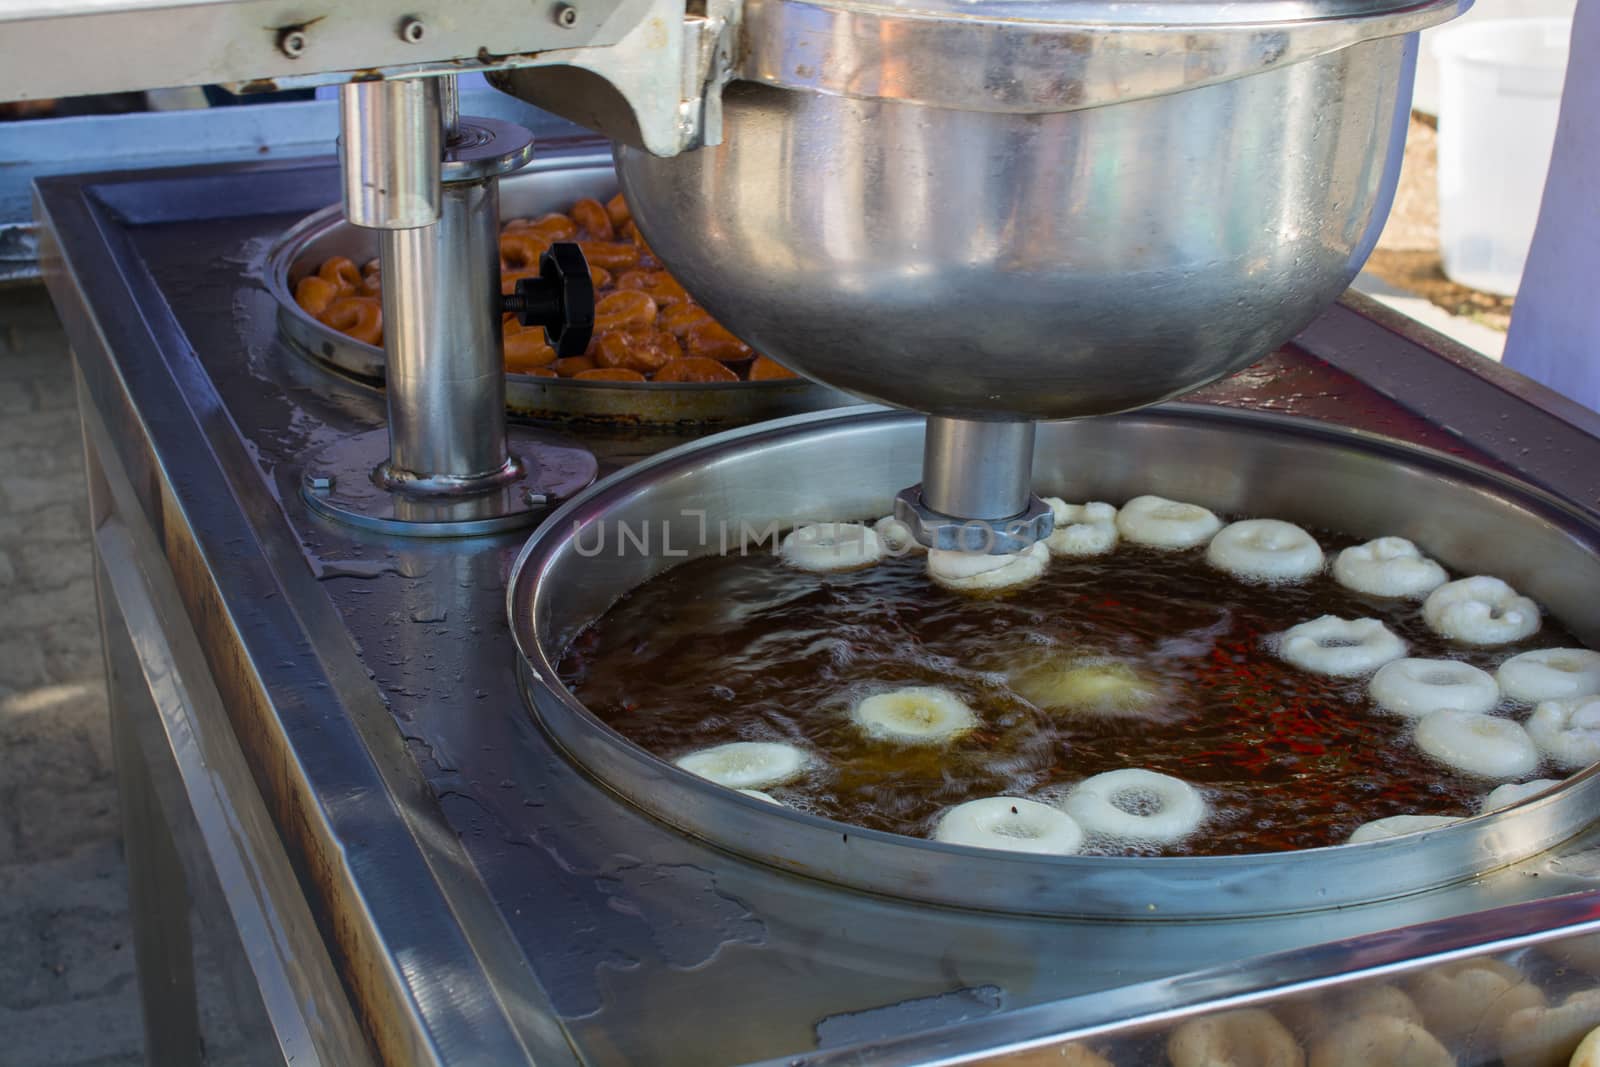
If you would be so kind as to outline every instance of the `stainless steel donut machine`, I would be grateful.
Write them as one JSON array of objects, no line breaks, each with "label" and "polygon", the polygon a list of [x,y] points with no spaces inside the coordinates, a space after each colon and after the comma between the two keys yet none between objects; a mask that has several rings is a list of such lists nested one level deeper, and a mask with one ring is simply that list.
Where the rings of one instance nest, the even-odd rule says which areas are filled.
[{"label": "stainless steel donut machine", "polygon": [[[249,89],[340,83],[343,157],[45,179],[36,186],[45,272],[78,367],[103,625],[151,1063],[866,1063],[1561,1063],[1593,1025],[1600,906],[1595,768],[1527,803],[1399,839],[1278,854],[1179,858],[997,854],[846,826],[709,785],[625,742],[572,697],[554,671],[565,642],[618,597],[710,545],[707,529],[898,513],[927,544],[1002,554],[1050,533],[1039,492],[1111,498],[1161,491],[1221,510],[1417,540],[1453,569],[1503,574],[1588,643],[1600,643],[1600,418],[1354,295],[1341,295],[1380,232],[1397,177],[1418,30],[1457,13],[1456,0],[1102,4],[1094,0],[873,3],[809,0],[303,5],[264,0],[173,5],[100,0],[8,8],[2,97],[211,82]],[[451,75],[478,69],[507,91],[615,140],[616,177],[647,240],[701,303],[751,344],[829,386],[892,405],[794,415],[657,452],[663,439],[526,405],[509,429],[498,318],[512,310],[580,349],[593,319],[582,263],[555,249],[510,303],[496,286],[498,216],[613,181],[592,140],[456,115]],[[385,348],[340,346],[289,307],[286,289],[305,254],[380,249]],[[628,552],[586,552],[577,532],[607,522],[644,532]],[[1205,1060],[1206,1042],[1249,1052]]]}]

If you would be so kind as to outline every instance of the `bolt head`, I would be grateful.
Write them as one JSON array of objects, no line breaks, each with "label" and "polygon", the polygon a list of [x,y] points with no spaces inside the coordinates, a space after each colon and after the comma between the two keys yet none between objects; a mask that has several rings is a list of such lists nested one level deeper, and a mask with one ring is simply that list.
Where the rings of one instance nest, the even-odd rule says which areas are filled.
[{"label": "bolt head", "polygon": [[304,52],[308,43],[307,34],[301,29],[285,29],[279,33],[277,42],[280,50],[284,55],[290,58],[299,58]]},{"label": "bolt head", "polygon": [[534,490],[528,490],[524,495],[525,502],[531,507],[542,507],[547,505],[549,501],[548,497],[545,493]]},{"label": "bolt head", "polygon": [[308,475],[306,481],[309,488],[314,491],[326,492],[331,490],[334,484],[334,478],[330,475]]},{"label": "bolt head", "polygon": [[426,32],[425,24],[420,20],[415,18],[407,18],[401,24],[399,34],[403,41],[413,44],[419,43],[424,39]]},{"label": "bolt head", "polygon": [[570,28],[576,25],[578,18],[577,8],[569,4],[561,4],[556,8],[554,16],[555,22],[563,28]]}]

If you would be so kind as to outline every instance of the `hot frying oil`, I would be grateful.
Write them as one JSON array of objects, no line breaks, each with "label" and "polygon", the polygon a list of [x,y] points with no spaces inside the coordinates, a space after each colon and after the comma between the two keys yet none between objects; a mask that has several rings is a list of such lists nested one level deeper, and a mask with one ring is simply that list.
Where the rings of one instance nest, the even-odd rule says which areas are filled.
[{"label": "hot frying oil", "polygon": [[[1522,650],[1577,644],[1552,618],[1528,641],[1493,649],[1471,649],[1434,635],[1422,621],[1419,601],[1389,601],[1346,590],[1325,574],[1296,585],[1250,584],[1211,568],[1200,551],[1158,552],[1124,544],[1110,555],[1084,560],[1055,558],[1042,579],[1000,597],[977,599],[944,590],[925,577],[925,557],[915,554],[842,575],[793,571],[768,554],[703,558],[681,565],[627,595],[578,637],[561,662],[563,679],[588,708],[629,740],[669,761],[698,748],[739,740],[780,740],[799,745],[818,757],[804,779],[770,790],[785,803],[841,822],[924,837],[943,808],[993,794],[1055,799],[1080,780],[1101,772],[1137,766],[1176,776],[1202,790],[1214,812],[1200,832],[1165,852],[1227,855],[1337,845],[1362,822],[1398,814],[1471,814],[1494,783],[1461,774],[1430,760],[1411,742],[1412,722],[1376,709],[1366,694],[1366,680],[1314,676],[1277,659],[1273,635],[1323,614],[1378,618],[1408,643],[1410,656],[1461,659],[1488,670]],[[851,719],[850,710],[862,697],[907,685],[937,685],[955,692],[979,713],[980,727],[944,745],[916,746],[871,738]],[[1041,708],[1069,672],[1070,707]],[[1329,558],[1353,539],[1316,531]],[[1126,843],[1094,842],[1090,850],[1129,852]]]}]

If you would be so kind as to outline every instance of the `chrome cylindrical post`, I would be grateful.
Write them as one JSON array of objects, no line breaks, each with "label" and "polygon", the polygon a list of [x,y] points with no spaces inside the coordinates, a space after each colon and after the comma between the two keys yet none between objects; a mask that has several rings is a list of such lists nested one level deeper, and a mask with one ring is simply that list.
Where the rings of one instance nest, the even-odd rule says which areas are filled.
[{"label": "chrome cylindrical post", "polygon": [[388,426],[331,445],[311,460],[302,476],[302,492],[314,511],[388,534],[455,537],[523,526],[594,479],[598,466],[592,454],[506,424],[499,258],[499,177],[525,164],[533,152],[532,134],[495,118],[459,118],[455,80],[447,77],[351,84],[340,91],[345,214],[353,224],[379,230]]},{"label": "chrome cylindrical post", "polygon": [[400,488],[447,490],[459,482],[494,477],[508,469],[504,412],[505,392],[499,306],[498,181],[493,179],[444,185],[440,221],[420,229],[384,231],[381,240],[390,457],[383,473]]},{"label": "chrome cylindrical post", "polygon": [[1029,508],[1035,424],[1029,421],[983,421],[929,415],[924,446],[922,497],[927,506],[937,512],[960,519],[997,520],[1019,515]]},{"label": "chrome cylindrical post", "polygon": [[438,78],[346,83],[340,90],[340,152],[343,182],[343,204],[346,217],[353,225],[388,230],[428,226],[440,216],[442,141]]}]

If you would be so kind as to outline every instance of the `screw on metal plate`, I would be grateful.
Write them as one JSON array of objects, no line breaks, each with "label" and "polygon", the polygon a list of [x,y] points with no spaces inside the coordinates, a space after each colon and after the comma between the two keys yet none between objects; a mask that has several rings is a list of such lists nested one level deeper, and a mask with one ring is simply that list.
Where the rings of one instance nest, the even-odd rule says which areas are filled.
[{"label": "screw on metal plate", "polygon": [[531,507],[541,507],[545,506],[550,502],[546,493],[530,490],[525,493],[524,498],[525,502]]},{"label": "screw on metal plate", "polygon": [[279,31],[277,38],[277,47],[287,57],[292,59],[298,58],[304,53],[308,43],[308,36],[301,27],[289,27]]},{"label": "screw on metal plate", "polygon": [[322,492],[332,491],[334,483],[334,478],[329,475],[308,475],[306,481],[308,487],[312,490]]},{"label": "screw on metal plate", "polygon": [[405,42],[413,44],[420,43],[423,39],[426,32],[424,24],[421,20],[413,17],[404,19],[400,25],[399,36]]},{"label": "screw on metal plate", "polygon": [[569,4],[560,4],[554,10],[554,20],[560,27],[571,28],[575,26],[578,20],[578,13],[577,8]]}]

